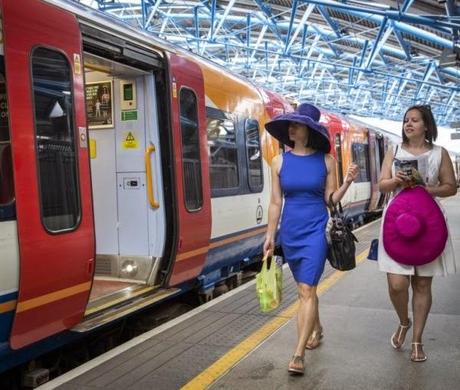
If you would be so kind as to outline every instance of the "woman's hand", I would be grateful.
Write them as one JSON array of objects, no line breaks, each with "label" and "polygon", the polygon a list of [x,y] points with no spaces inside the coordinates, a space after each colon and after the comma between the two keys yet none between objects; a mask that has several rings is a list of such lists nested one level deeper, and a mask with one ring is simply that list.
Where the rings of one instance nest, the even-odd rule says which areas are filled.
[{"label": "woman's hand", "polygon": [[264,243],[263,248],[264,259],[266,259],[270,254],[273,255],[275,247],[275,243],[274,239],[271,235],[267,235]]},{"label": "woman's hand", "polygon": [[396,187],[402,186],[400,187],[405,188],[406,188],[410,186],[411,182],[411,178],[401,171],[397,171],[394,177],[393,178],[394,183],[395,181]]},{"label": "woman's hand", "polygon": [[353,163],[351,163],[348,168],[347,173],[345,178],[345,182],[348,184],[351,184],[357,177],[359,173],[359,168],[357,164]]}]

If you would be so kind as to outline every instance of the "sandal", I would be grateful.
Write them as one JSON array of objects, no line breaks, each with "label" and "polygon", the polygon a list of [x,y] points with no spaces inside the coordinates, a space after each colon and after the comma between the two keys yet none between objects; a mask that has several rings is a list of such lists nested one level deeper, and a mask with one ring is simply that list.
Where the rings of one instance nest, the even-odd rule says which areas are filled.
[{"label": "sandal", "polygon": [[[410,328],[412,325],[412,323],[410,319],[408,319],[408,324],[406,325],[399,324],[398,330],[391,337],[390,342],[393,348],[395,349],[399,349],[403,346],[407,332]],[[405,332],[404,337],[401,341],[401,337],[404,330],[406,330],[406,334]],[[396,344],[394,340],[394,339],[397,335]]]},{"label": "sandal", "polygon": [[318,330],[314,330],[311,334],[306,344],[305,348],[309,350],[312,350],[317,348],[320,344],[321,340],[323,337],[323,330],[321,326]]},{"label": "sandal", "polygon": [[296,355],[294,355],[291,360],[288,367],[288,371],[290,374],[297,375],[303,375],[304,373],[304,357]]},{"label": "sandal", "polygon": [[422,351],[424,350],[420,351],[424,354],[421,356],[419,356],[419,348],[423,347],[423,344],[419,342],[411,342],[412,346],[415,346],[411,355],[411,361],[416,362],[423,362],[427,360],[427,355]]}]

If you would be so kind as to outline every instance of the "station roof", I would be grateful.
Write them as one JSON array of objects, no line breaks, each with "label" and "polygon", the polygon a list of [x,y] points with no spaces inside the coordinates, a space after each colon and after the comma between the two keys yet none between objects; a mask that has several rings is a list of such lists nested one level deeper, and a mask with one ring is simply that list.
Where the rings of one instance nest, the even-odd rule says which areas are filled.
[{"label": "station roof", "polygon": [[132,25],[223,65],[227,68],[281,94],[294,101],[308,101],[335,112],[400,120],[407,107],[414,104],[429,104],[440,126],[460,122],[460,7],[457,0],[390,0],[372,1],[350,0],[270,0],[208,0],[74,0],[113,15]]}]

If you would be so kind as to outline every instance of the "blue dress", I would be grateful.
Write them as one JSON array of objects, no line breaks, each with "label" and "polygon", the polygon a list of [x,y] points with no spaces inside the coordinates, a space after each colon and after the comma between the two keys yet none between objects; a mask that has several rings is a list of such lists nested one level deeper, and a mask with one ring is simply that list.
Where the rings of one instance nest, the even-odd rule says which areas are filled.
[{"label": "blue dress", "polygon": [[324,153],[318,151],[310,155],[301,156],[288,152],[284,153],[282,165],[279,175],[281,188],[285,199],[279,234],[280,242],[286,259],[296,281],[313,286],[317,285],[323,272],[327,253],[327,244],[325,231],[328,219],[327,207],[324,198],[327,173]]}]

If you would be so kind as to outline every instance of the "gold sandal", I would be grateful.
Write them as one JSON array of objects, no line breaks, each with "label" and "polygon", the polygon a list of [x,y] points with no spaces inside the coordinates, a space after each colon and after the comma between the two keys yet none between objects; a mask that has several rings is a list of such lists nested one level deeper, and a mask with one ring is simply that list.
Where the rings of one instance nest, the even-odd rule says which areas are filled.
[{"label": "gold sandal", "polygon": [[309,350],[312,350],[317,348],[320,344],[323,337],[323,328],[321,327],[320,326],[319,330],[313,330],[306,344],[305,348]]},{"label": "gold sandal", "polygon": [[304,373],[304,357],[296,355],[294,355],[291,359],[291,360],[288,367],[288,371],[290,374],[297,375],[303,375]]}]

